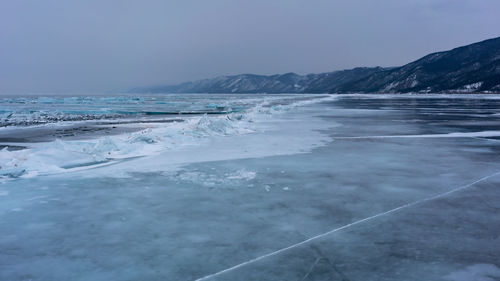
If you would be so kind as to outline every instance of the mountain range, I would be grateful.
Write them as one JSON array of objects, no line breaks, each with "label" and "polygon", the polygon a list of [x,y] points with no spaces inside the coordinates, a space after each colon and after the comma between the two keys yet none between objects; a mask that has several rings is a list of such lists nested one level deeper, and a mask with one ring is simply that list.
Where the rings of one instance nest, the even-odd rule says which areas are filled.
[{"label": "mountain range", "polygon": [[168,93],[411,93],[458,93],[481,92],[486,93],[493,92],[500,93],[500,37],[498,37],[447,51],[430,54],[418,60],[399,67],[360,67],[352,69],[316,74],[300,75],[293,73],[270,75],[243,74],[228,76],[222,76],[214,78],[182,83],[177,85],[171,85],[132,89],[133,92]]}]

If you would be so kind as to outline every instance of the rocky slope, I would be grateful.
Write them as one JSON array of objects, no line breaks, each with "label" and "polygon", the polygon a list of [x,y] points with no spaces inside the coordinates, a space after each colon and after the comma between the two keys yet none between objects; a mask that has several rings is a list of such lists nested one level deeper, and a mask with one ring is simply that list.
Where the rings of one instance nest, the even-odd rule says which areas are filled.
[{"label": "rocky slope", "polygon": [[415,92],[500,92],[500,37],[447,51],[430,54],[416,61],[394,69],[379,72],[363,78],[332,87],[331,92],[363,92],[367,93],[380,92],[394,92],[398,93]]}]

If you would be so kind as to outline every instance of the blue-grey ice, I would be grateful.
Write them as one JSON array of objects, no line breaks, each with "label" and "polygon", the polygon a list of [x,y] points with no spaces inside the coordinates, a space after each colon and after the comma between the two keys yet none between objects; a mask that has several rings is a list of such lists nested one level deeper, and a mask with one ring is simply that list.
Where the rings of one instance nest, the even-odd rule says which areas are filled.
[{"label": "blue-grey ice", "polygon": [[500,98],[492,95],[165,95],[4,98],[0,99],[0,240],[0,280],[457,280],[497,280],[500,275],[500,203]]}]

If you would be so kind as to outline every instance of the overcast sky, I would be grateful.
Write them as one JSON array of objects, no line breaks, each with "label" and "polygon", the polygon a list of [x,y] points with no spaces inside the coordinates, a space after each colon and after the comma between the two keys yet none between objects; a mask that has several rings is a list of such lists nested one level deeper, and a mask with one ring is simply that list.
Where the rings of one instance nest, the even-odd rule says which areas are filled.
[{"label": "overcast sky", "polygon": [[246,73],[267,74],[294,72],[301,74],[331,71],[360,66],[392,66],[401,65],[434,51],[444,50],[494,37],[500,36],[500,0],[180,0],[176,1],[160,0],[127,1],[123,0],[0,0],[0,93],[67,93],[102,92],[126,90],[131,87],[174,83],[222,75]]}]

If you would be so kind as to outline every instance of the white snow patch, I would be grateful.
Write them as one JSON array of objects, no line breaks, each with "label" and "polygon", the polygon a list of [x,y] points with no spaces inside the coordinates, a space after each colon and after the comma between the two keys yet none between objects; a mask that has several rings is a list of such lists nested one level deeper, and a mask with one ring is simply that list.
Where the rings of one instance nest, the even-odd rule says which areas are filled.
[{"label": "white snow patch", "polygon": [[477,82],[475,83],[469,84],[464,86],[463,88],[466,90],[476,90],[480,88],[483,84],[483,82]]},{"label": "white snow patch", "polygon": [[248,181],[253,179],[256,177],[256,173],[251,171],[247,171],[243,169],[234,173],[225,175],[227,176],[225,177],[230,180],[244,180]]},{"label": "white snow patch", "polygon": [[212,187],[234,186],[239,184],[242,181],[249,181],[253,180],[257,176],[256,172],[246,170],[242,169],[237,171],[225,173],[226,174],[218,174],[214,172],[192,171],[184,171],[182,170],[175,173],[173,172],[166,172],[163,174],[172,178],[177,181],[181,181],[195,184],[199,184],[203,186]]},{"label": "white snow patch", "polygon": [[444,134],[432,134],[410,135],[388,135],[370,136],[348,137],[336,137],[333,139],[368,139],[391,138],[456,138],[471,137],[469,138],[478,137],[500,137],[500,131],[482,131],[478,132],[456,132]]},{"label": "white snow patch", "polygon": [[399,85],[399,82],[392,82],[384,88],[383,91],[390,91],[395,88]]}]

